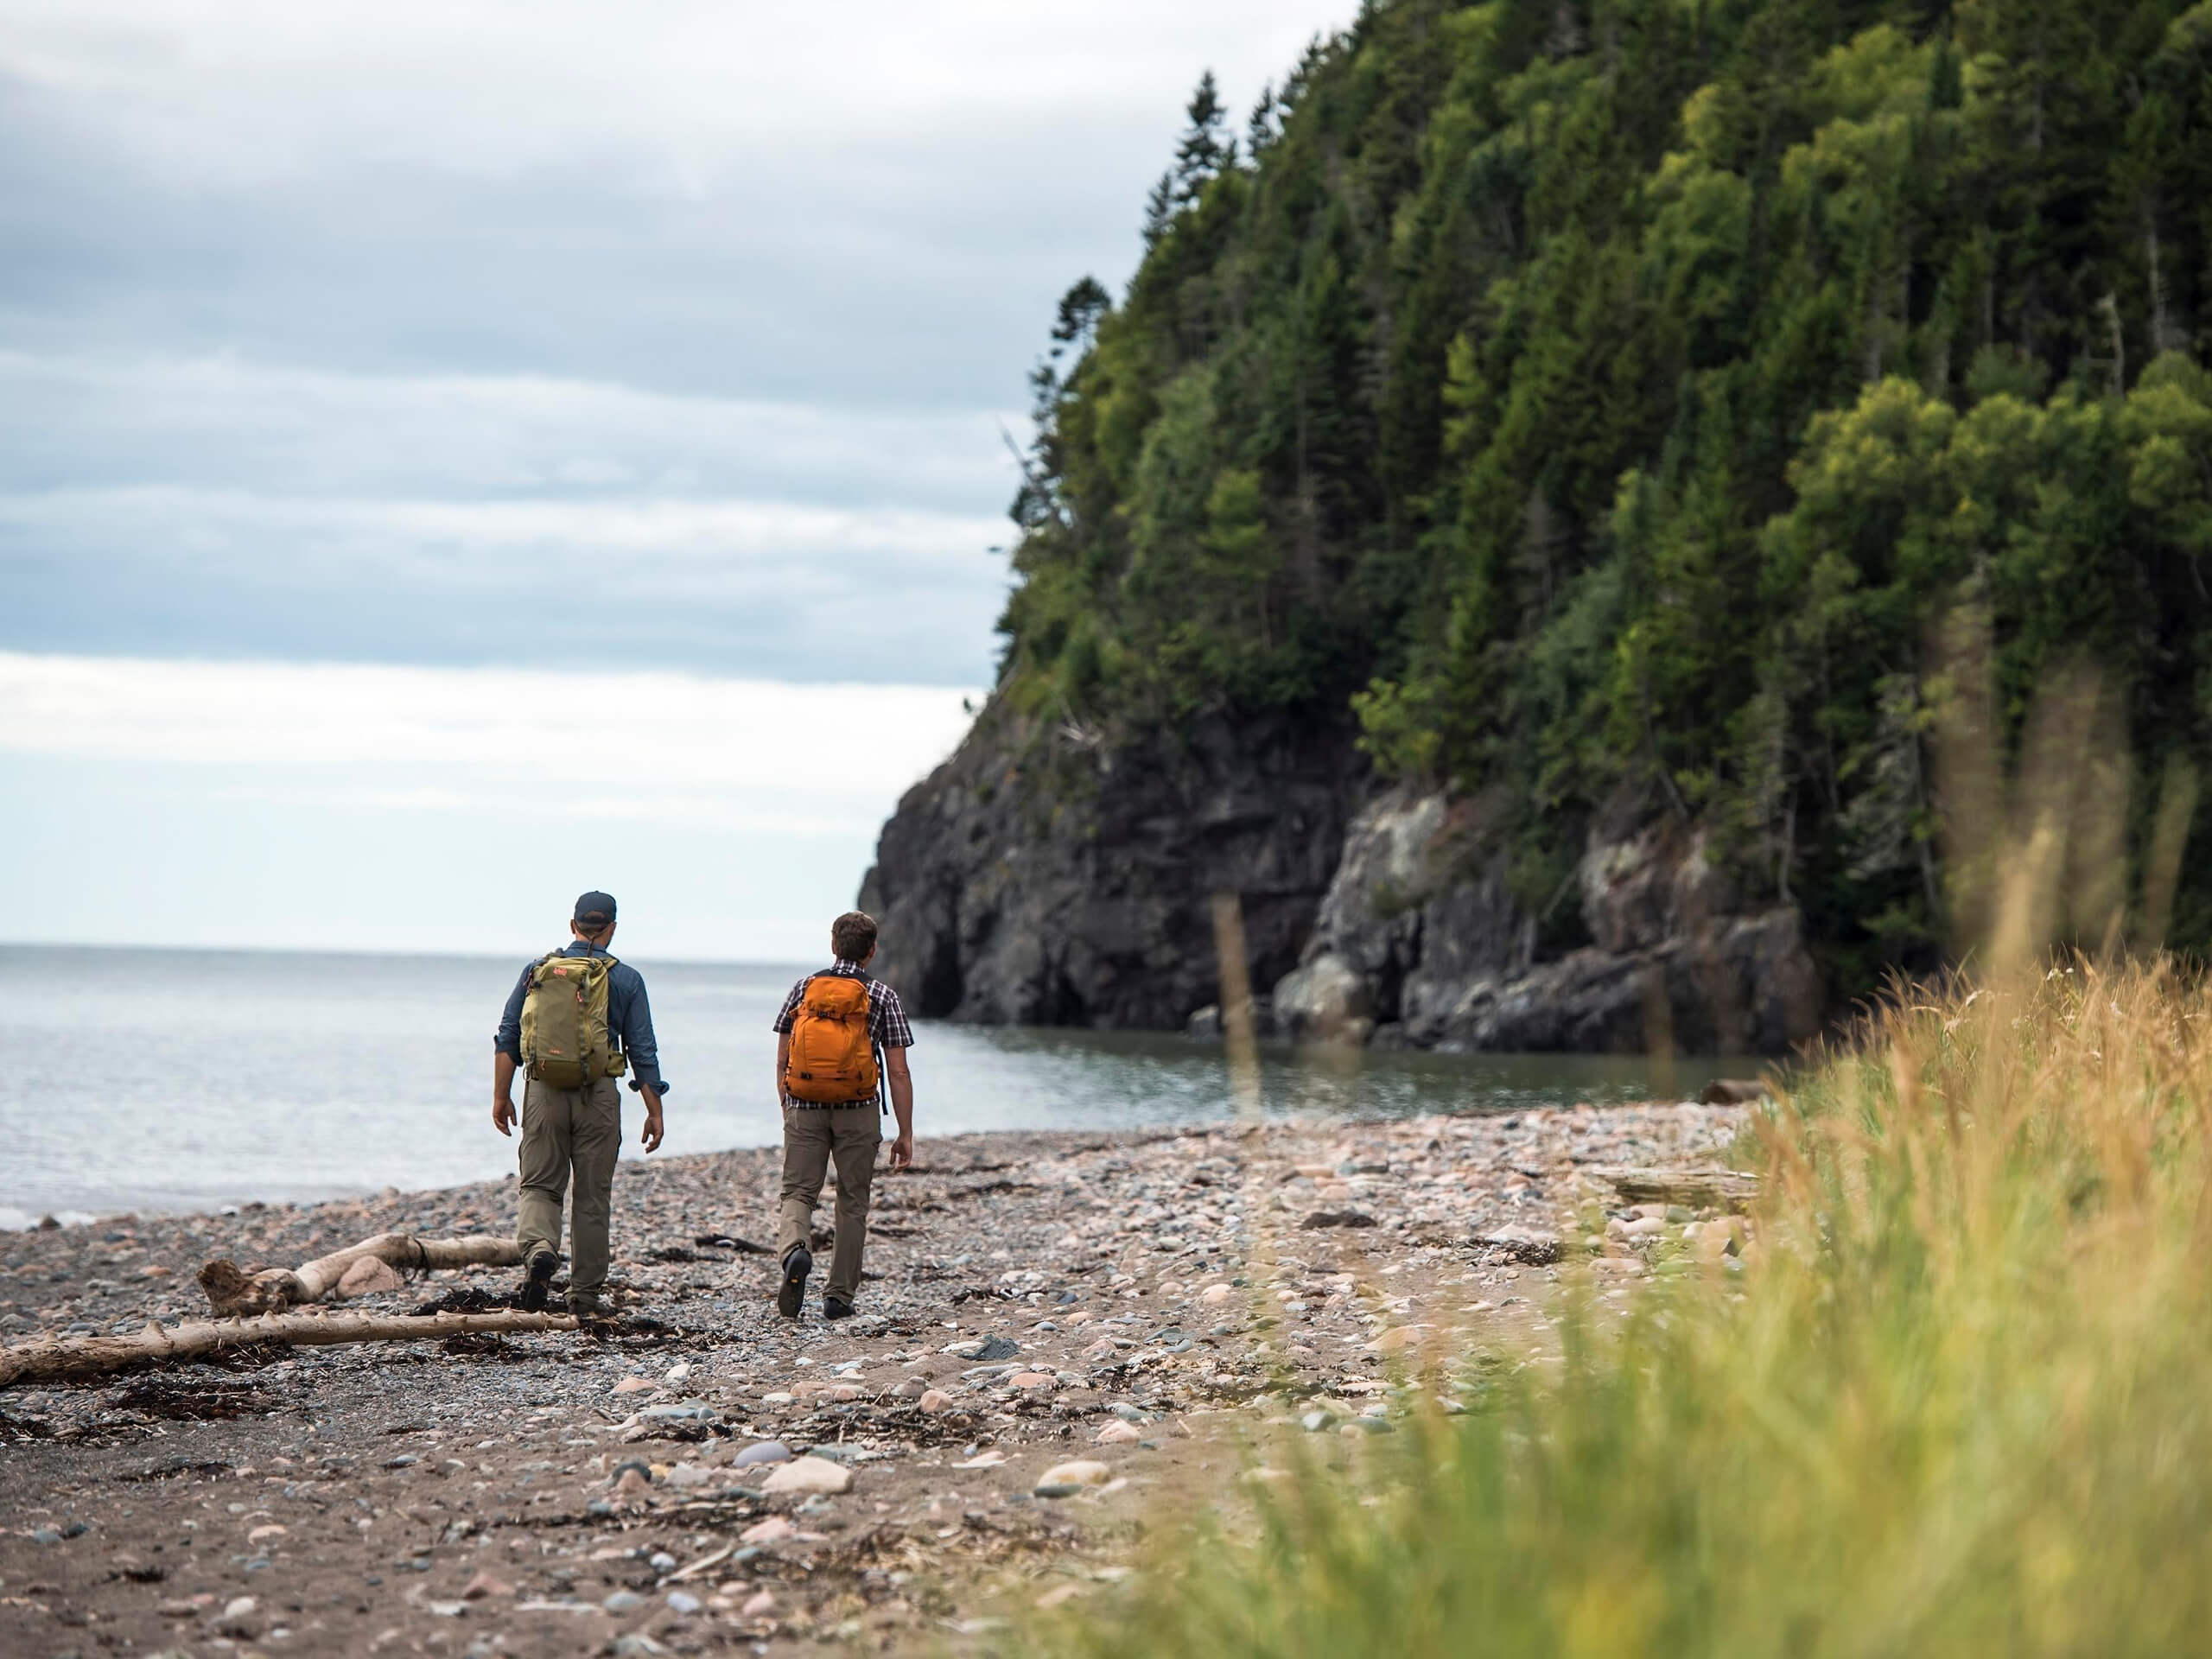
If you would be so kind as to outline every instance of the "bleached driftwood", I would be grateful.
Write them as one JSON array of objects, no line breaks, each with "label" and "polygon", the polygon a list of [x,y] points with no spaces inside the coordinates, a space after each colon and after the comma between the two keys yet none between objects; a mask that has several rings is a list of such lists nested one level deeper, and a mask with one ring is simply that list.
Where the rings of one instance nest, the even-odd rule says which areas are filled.
[{"label": "bleached driftwood", "polygon": [[1756,1197],[1760,1187],[1756,1175],[1717,1167],[1665,1169],[1662,1168],[1586,1166],[1581,1173],[1612,1185],[1626,1203],[1678,1204],[1694,1208],[1706,1206],[1740,1211]]},{"label": "bleached driftwood", "polygon": [[577,1319],[567,1313],[506,1312],[409,1315],[296,1313],[266,1315],[251,1319],[205,1320],[166,1326],[152,1321],[136,1336],[43,1338],[0,1351],[0,1388],[27,1382],[89,1377],[160,1362],[196,1358],[256,1345],[326,1345],[366,1342],[417,1340],[465,1334],[508,1334],[577,1329]]},{"label": "bleached driftwood", "polygon": [[[242,1269],[226,1258],[209,1262],[199,1271],[198,1279],[218,1314],[244,1317],[300,1305],[345,1298],[346,1274],[362,1262],[377,1261],[395,1270],[417,1272],[474,1266],[518,1266],[519,1252],[514,1239],[479,1236],[459,1238],[423,1239],[404,1233],[384,1233],[290,1270],[276,1267]],[[388,1280],[370,1287],[390,1287]]]}]

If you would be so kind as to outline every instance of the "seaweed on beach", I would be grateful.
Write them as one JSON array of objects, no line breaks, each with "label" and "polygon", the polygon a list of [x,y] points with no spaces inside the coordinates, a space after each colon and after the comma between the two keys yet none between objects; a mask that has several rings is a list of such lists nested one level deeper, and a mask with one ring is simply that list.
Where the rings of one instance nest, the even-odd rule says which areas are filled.
[{"label": "seaweed on beach", "polygon": [[129,1382],[117,1391],[112,1402],[116,1409],[171,1421],[228,1421],[250,1416],[259,1416],[283,1409],[283,1402],[255,1383],[212,1382],[178,1372],[157,1372]]}]

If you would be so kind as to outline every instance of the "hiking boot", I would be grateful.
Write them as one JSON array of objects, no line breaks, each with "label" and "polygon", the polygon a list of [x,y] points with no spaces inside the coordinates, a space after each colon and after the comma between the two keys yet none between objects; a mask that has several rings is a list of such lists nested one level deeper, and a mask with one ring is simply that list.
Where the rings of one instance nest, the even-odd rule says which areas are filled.
[{"label": "hiking boot", "polygon": [[793,1247],[783,1260],[783,1278],[777,1300],[778,1310],[784,1317],[795,1319],[799,1317],[803,1306],[806,1281],[813,1264],[811,1255],[804,1244]]},{"label": "hiking boot", "polygon": [[831,1296],[825,1295],[823,1306],[824,1318],[831,1321],[852,1317],[854,1309],[850,1302]]},{"label": "hiking boot", "polygon": [[610,1318],[613,1313],[611,1304],[598,1292],[570,1290],[567,1299],[568,1311],[578,1319],[600,1319]]},{"label": "hiking boot", "polygon": [[531,1257],[524,1279],[517,1296],[517,1305],[523,1312],[543,1312],[548,1305],[550,1285],[559,1264],[559,1255],[551,1250],[541,1250]]}]

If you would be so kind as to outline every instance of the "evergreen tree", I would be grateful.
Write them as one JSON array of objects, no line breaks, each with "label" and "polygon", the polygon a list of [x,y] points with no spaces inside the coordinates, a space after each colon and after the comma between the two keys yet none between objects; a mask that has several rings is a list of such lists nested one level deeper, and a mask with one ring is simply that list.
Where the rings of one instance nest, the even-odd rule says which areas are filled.
[{"label": "evergreen tree", "polygon": [[1207,183],[1229,165],[1234,155],[1233,143],[1224,143],[1223,135],[1228,116],[1211,69],[1205,71],[1185,110],[1189,124],[1178,146],[1173,173],[1175,203],[1185,207],[1195,203]]},{"label": "evergreen tree", "polygon": [[1148,251],[1158,245],[1172,226],[1178,204],[1175,177],[1172,171],[1164,171],[1147,196],[1141,234],[1145,246]]}]

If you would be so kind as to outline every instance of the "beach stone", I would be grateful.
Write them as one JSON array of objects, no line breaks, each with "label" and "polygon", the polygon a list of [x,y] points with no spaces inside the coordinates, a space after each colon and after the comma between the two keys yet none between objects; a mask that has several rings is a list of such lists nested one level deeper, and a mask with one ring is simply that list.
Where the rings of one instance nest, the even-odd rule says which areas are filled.
[{"label": "beach stone", "polygon": [[677,1561],[673,1554],[666,1551],[658,1551],[648,1557],[648,1564],[655,1572],[666,1573],[676,1567]]},{"label": "beach stone", "polygon": [[781,1541],[792,1536],[798,1529],[788,1518],[776,1515],[756,1522],[739,1535],[741,1543],[749,1545],[765,1545]]},{"label": "beach stone", "polygon": [[1418,1345],[1431,1326],[1417,1325],[1396,1327],[1384,1332],[1376,1338],[1371,1345],[1376,1351],[1386,1353],[1399,1352]]},{"label": "beach stone", "polygon": [[342,1296],[353,1297],[397,1291],[404,1288],[404,1280],[390,1264],[375,1256],[365,1256],[352,1263],[340,1280],[337,1288]]},{"label": "beach stone", "polygon": [[1201,1304],[1207,1306],[1219,1306],[1233,1299],[1234,1292],[1232,1287],[1225,1283],[1217,1283],[1208,1287],[1199,1294],[1198,1300]]},{"label": "beach stone", "polygon": [[645,1598],[637,1592],[626,1590],[618,1590],[605,1597],[601,1604],[603,1610],[611,1614],[618,1614],[634,1611],[645,1605]]},{"label": "beach stone", "polygon": [[929,1391],[929,1385],[923,1379],[910,1377],[895,1385],[892,1391],[894,1397],[906,1400],[917,1400]]},{"label": "beach stone", "polygon": [[780,1441],[768,1440],[752,1443],[739,1452],[734,1460],[734,1466],[741,1468],[791,1461],[794,1455],[789,1447]]},{"label": "beach stone", "polygon": [[851,1384],[837,1384],[829,1390],[830,1398],[836,1403],[848,1403],[857,1401],[861,1397],[861,1389]]},{"label": "beach stone", "polygon": [[505,1597],[514,1593],[511,1585],[486,1572],[480,1572],[474,1576],[462,1589],[461,1595],[463,1601],[477,1601],[496,1597]]},{"label": "beach stone", "polygon": [[767,1393],[762,1396],[763,1403],[771,1406],[786,1406],[795,1403],[795,1396],[790,1392],[779,1390]]},{"label": "beach stone", "polygon": [[925,1390],[917,1402],[919,1409],[928,1414],[939,1414],[949,1409],[954,1402],[951,1395],[942,1390],[931,1388]]},{"label": "beach stone", "polygon": [[1016,1372],[1007,1379],[1012,1386],[1025,1389],[1042,1389],[1055,1386],[1058,1379],[1051,1374],[1034,1371]]},{"label": "beach stone", "polygon": [[1059,1464],[1046,1471],[1038,1483],[1039,1486],[1063,1485],[1076,1487],[1105,1484],[1113,1477],[1109,1465],[1096,1460],[1079,1459]]},{"label": "beach stone", "polygon": [[964,1339],[944,1344],[939,1351],[950,1357],[973,1359],[980,1355],[985,1344],[981,1339]]},{"label": "beach stone", "polygon": [[637,1376],[630,1376],[623,1378],[613,1386],[611,1392],[616,1395],[625,1395],[652,1390],[656,1385],[648,1379]]},{"label": "beach stone", "polygon": [[757,1618],[772,1613],[776,1606],[776,1598],[772,1591],[762,1589],[752,1595],[740,1609],[741,1616],[750,1618]]},{"label": "beach stone", "polygon": [[1094,1438],[1094,1443],[1103,1445],[1135,1443],[1141,1438],[1141,1431],[1133,1424],[1116,1419],[1102,1427]]},{"label": "beach stone", "polygon": [[775,1468],[764,1483],[762,1491],[770,1493],[810,1492],[836,1494],[849,1491],[853,1478],[851,1471],[822,1457],[804,1456]]},{"label": "beach stone", "polygon": [[1116,1351],[1114,1343],[1109,1339],[1102,1338],[1083,1350],[1079,1357],[1084,1362],[1090,1363],[1098,1363],[1113,1357]]},{"label": "beach stone", "polygon": [[670,1470],[666,1478],[667,1484],[673,1489],[689,1491],[697,1490],[710,1484],[714,1478],[712,1471],[699,1463],[687,1462],[678,1464]]},{"label": "beach stone", "polygon": [[627,1632],[615,1640],[613,1650],[619,1659],[632,1656],[654,1656],[668,1654],[671,1649],[641,1630]]},{"label": "beach stone", "polygon": [[688,1362],[680,1362],[670,1367],[664,1376],[664,1384],[671,1389],[681,1389],[690,1379],[695,1368]]},{"label": "beach stone", "polygon": [[236,1639],[251,1639],[258,1635],[260,1629],[257,1600],[252,1596],[238,1596],[227,1602],[215,1622],[218,1633]]},{"label": "beach stone", "polygon": [[1013,1358],[1020,1351],[1020,1345],[1010,1339],[1001,1336],[992,1335],[985,1339],[974,1357],[979,1360],[987,1362]]},{"label": "beach stone", "polygon": [[671,1611],[681,1616],[686,1617],[700,1612],[703,1605],[698,1597],[684,1591],[671,1591],[665,1599],[665,1604]]}]

